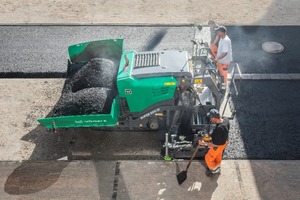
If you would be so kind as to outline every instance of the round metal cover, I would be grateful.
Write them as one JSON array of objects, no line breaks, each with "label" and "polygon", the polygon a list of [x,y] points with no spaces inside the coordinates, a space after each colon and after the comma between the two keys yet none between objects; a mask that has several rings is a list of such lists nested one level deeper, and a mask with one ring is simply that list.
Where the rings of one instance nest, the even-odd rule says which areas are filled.
[{"label": "round metal cover", "polygon": [[264,50],[269,53],[279,53],[283,51],[284,50],[284,46],[281,44],[277,42],[269,41],[270,42],[266,42],[262,44],[262,46],[263,50]]}]

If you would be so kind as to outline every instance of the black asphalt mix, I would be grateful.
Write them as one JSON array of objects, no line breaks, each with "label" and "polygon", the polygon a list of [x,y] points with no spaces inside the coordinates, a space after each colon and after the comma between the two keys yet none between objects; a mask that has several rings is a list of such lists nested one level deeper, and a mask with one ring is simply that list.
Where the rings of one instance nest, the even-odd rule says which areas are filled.
[{"label": "black asphalt mix", "polygon": [[275,159],[300,160],[300,149],[299,145],[300,141],[299,135],[300,125],[298,122],[300,119],[300,108],[299,104],[300,100],[300,81],[278,80],[280,81],[270,80],[243,80],[239,96],[234,96],[233,101],[237,112],[235,118],[232,122],[231,132],[228,147],[225,154],[225,158],[236,159]]},{"label": "black asphalt mix", "polygon": [[115,63],[111,60],[100,58],[94,58],[87,63],[75,72],[71,73],[66,80],[63,88],[61,97],[53,109],[49,116],[65,116],[74,115],[99,114],[109,114],[111,110],[111,107],[113,100],[117,95],[116,80],[118,68],[119,63]]}]

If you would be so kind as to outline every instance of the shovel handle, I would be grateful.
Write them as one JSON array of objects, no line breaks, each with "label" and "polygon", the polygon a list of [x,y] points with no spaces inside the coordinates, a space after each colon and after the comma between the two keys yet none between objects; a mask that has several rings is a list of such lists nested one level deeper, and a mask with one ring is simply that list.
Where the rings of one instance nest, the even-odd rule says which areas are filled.
[{"label": "shovel handle", "polygon": [[189,162],[186,168],[186,171],[188,171],[188,167],[189,168],[191,163],[195,156],[199,148],[199,145],[197,145],[196,149],[195,149],[191,158],[189,161]]}]

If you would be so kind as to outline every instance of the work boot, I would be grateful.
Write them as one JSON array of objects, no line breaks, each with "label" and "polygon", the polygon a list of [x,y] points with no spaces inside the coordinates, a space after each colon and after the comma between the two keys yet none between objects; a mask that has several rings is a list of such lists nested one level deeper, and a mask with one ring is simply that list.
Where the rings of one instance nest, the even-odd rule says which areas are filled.
[{"label": "work boot", "polygon": [[213,177],[214,175],[208,167],[206,167],[205,175],[208,177]]},{"label": "work boot", "polygon": [[218,167],[214,170],[211,170],[211,173],[216,174],[220,174],[221,173],[221,169],[220,166]]},{"label": "work boot", "polygon": [[206,176],[209,177],[213,177],[215,175],[213,174],[212,174],[210,170],[206,170],[205,173]]},{"label": "work boot", "polygon": [[217,175],[220,175],[221,171],[221,169],[222,168],[218,167],[214,170],[210,170],[208,167],[205,173],[206,175],[207,176],[212,178]]}]

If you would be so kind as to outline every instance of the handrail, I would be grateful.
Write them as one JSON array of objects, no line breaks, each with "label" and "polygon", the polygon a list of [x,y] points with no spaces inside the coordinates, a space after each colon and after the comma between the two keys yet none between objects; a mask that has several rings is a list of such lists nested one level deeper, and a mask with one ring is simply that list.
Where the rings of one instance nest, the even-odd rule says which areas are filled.
[{"label": "handrail", "polygon": [[[235,91],[236,96],[238,96],[240,89],[243,77],[242,79],[242,76],[241,71],[239,66],[237,62],[236,65],[232,71],[231,76],[231,81],[229,87],[230,87],[232,83]],[[230,90],[227,94],[226,101],[225,105],[223,109],[222,116],[224,115],[230,96],[231,98],[231,94]],[[235,77],[236,71],[237,69],[239,77],[240,78],[240,82],[238,86],[237,85],[235,81]],[[232,118],[233,118],[236,112],[235,109],[232,113],[231,119]]]},{"label": "handrail", "polygon": [[232,78],[231,82],[233,85],[237,96],[239,93],[240,87],[241,85],[241,81],[238,87],[237,86],[235,82],[235,73],[237,69],[239,76],[242,82],[243,77],[242,79],[242,76],[239,65],[238,64],[237,62],[236,65],[233,71],[232,70],[232,74],[231,78],[232,76],[231,80]]}]

